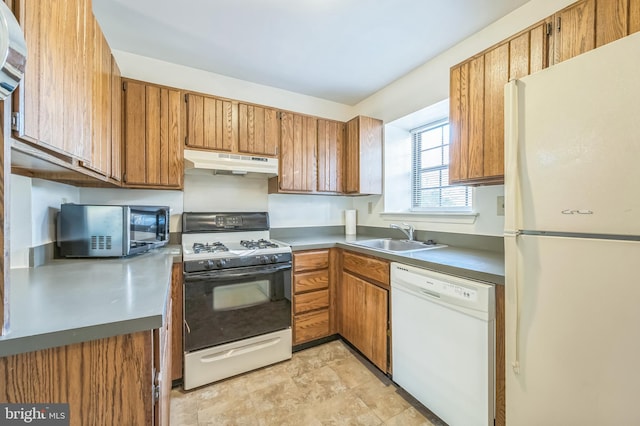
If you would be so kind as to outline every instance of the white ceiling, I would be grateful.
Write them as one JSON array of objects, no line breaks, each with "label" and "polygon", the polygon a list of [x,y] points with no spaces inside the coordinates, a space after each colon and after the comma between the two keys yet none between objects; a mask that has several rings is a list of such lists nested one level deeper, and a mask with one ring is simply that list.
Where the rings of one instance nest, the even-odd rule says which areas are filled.
[{"label": "white ceiling", "polygon": [[94,0],[94,10],[112,48],[209,71],[219,74],[350,105],[354,105],[420,65],[528,1],[523,0],[183,0]]}]

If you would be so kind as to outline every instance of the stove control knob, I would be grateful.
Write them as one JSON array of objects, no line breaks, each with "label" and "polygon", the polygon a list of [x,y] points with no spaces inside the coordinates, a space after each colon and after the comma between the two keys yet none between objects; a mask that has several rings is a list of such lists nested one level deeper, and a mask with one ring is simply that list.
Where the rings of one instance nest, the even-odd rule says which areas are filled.
[{"label": "stove control knob", "polygon": [[212,269],[214,266],[214,264],[213,260],[209,260],[211,259],[207,260],[205,265],[206,269]]},{"label": "stove control knob", "polygon": [[216,266],[220,268],[225,266],[227,262],[225,259],[220,259],[216,261]]},{"label": "stove control knob", "polygon": [[277,263],[278,261],[278,256],[274,254],[270,258],[271,263]]},{"label": "stove control knob", "polygon": [[269,258],[266,256],[260,256],[260,263],[265,264],[269,263]]}]

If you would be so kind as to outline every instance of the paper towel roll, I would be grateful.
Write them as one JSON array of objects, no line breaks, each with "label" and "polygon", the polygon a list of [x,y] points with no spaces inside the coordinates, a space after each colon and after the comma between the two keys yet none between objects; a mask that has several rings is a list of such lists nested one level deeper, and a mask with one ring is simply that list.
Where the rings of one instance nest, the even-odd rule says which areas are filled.
[{"label": "paper towel roll", "polygon": [[345,210],[345,234],[348,235],[355,235],[356,233],[356,210]]}]

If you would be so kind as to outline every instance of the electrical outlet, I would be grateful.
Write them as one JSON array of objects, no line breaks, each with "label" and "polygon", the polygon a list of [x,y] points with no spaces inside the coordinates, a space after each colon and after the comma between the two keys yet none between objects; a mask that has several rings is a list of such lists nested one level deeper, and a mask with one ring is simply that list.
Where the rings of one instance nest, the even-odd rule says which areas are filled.
[{"label": "electrical outlet", "polygon": [[373,204],[370,200],[368,203],[368,213],[371,214],[373,210]]},{"label": "electrical outlet", "polygon": [[500,216],[504,216],[505,214],[504,200],[504,196],[498,196],[497,199],[497,215]]}]

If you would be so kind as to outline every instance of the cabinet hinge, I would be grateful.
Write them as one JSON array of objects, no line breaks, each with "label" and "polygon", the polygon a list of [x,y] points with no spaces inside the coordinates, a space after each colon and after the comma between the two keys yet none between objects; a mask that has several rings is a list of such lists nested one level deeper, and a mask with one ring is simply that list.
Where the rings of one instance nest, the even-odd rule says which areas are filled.
[{"label": "cabinet hinge", "polygon": [[123,183],[124,181],[126,184],[127,180],[127,175],[125,172],[122,176]]},{"label": "cabinet hinge", "polygon": [[18,112],[12,112],[11,117],[11,126],[12,130],[20,131],[20,128],[21,114]]},{"label": "cabinet hinge", "polygon": [[558,17],[557,20],[557,31],[560,32],[561,28],[561,17]]},{"label": "cabinet hinge", "polygon": [[185,145],[188,145],[188,136],[185,136]]},{"label": "cabinet hinge", "polygon": [[160,393],[160,387],[158,384],[154,384],[153,387],[153,400],[154,404],[158,402],[159,401]]},{"label": "cabinet hinge", "polygon": [[126,81],[122,83],[122,90],[125,91],[126,91],[127,87],[127,83]]},{"label": "cabinet hinge", "polygon": [[546,35],[549,36],[551,35],[552,31],[552,25],[551,23],[547,23],[546,28]]},{"label": "cabinet hinge", "polygon": [[188,96],[186,93],[184,96],[184,102],[187,103],[188,103]]}]

